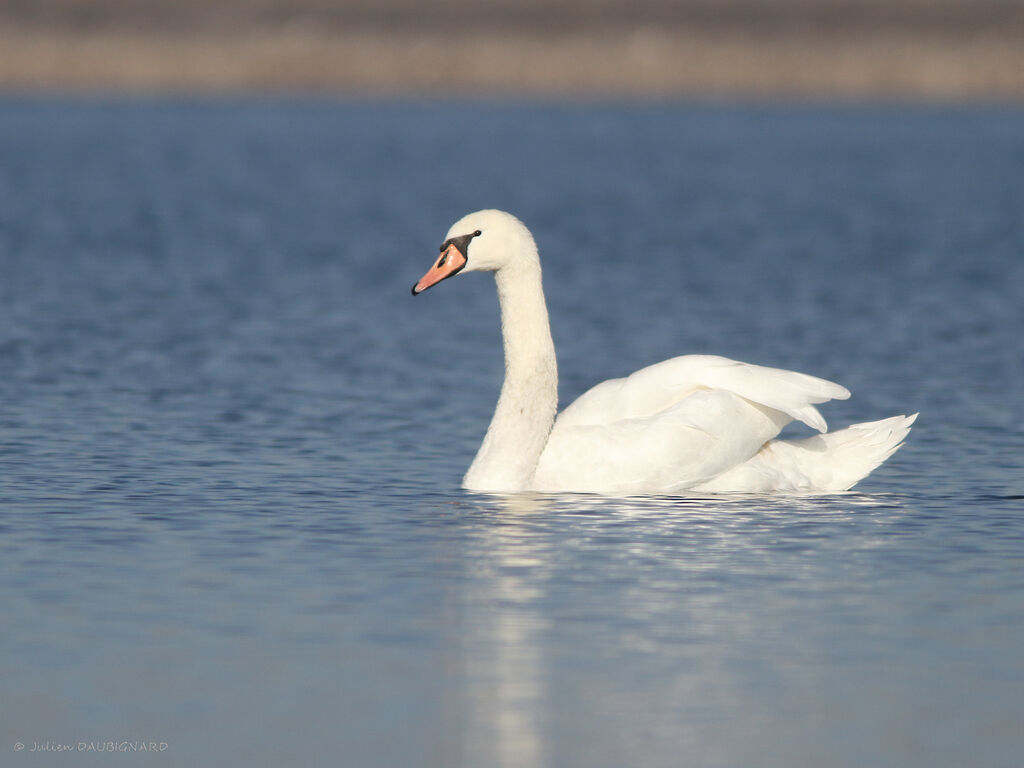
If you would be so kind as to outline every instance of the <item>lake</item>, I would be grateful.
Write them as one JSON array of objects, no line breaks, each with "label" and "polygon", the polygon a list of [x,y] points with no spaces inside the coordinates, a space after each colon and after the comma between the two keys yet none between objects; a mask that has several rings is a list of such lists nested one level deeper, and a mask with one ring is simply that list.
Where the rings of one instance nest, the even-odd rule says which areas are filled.
[{"label": "lake", "polygon": [[[42,99],[7,96],[0,101],[0,747],[3,765],[413,766],[1020,767],[1024,713],[1024,111],[1019,108],[716,103],[584,104],[302,100]],[[502,374],[497,300],[488,276],[460,276],[413,300],[408,289],[428,268],[451,222],[484,206],[512,210],[533,230],[540,248],[565,405],[594,383],[682,353],[710,353],[819,375],[850,387],[853,397],[821,408],[831,427],[921,411],[904,448],[850,493],[826,496],[631,498],[469,494],[458,487],[493,411]]]}]

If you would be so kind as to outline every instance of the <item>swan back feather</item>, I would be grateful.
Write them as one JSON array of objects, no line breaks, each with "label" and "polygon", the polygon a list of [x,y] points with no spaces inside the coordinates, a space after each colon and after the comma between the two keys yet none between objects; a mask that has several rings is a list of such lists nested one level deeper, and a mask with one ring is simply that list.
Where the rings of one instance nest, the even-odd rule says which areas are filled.
[{"label": "swan back feather", "polygon": [[826,422],[814,405],[833,399],[847,399],[851,394],[846,388],[824,379],[792,371],[750,364],[712,355],[688,355],[674,358],[640,369],[626,378],[612,379],[597,385],[582,395],[559,415],[557,423],[563,426],[598,425],[629,418],[648,417],[663,411],[700,390],[725,390],[750,401],[781,412],[821,432],[828,430]]}]

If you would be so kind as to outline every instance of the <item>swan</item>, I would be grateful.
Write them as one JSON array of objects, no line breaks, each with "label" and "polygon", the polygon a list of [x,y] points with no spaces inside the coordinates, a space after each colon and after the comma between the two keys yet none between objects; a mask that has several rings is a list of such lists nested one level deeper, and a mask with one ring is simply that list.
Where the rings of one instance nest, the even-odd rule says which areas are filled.
[{"label": "swan", "polygon": [[[515,216],[499,210],[482,210],[463,217],[449,229],[436,261],[411,290],[414,296],[450,277],[472,271],[493,271],[499,300],[506,374],[493,417],[480,447],[462,482],[465,489],[490,492],[579,492],[618,496],[691,493],[835,492],[848,490],[899,449],[917,415],[897,416],[830,432],[815,405],[851,395],[843,386],[806,374],[745,363],[710,355],[684,355],[645,367],[627,377],[599,383],[557,414],[557,364],[542,284],[541,264],[533,235]],[[805,439],[776,439],[783,426],[796,419],[822,433]]]}]

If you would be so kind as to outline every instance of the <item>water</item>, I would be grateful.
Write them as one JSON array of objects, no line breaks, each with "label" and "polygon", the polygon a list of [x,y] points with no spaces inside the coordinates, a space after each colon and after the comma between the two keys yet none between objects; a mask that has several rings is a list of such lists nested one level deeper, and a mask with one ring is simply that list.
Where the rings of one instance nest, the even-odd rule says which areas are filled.
[{"label": "water", "polygon": [[[1024,114],[1019,109],[696,105],[587,105],[19,100],[0,101],[0,746],[3,765],[108,765],[119,758],[86,749],[162,749],[122,760],[144,765],[561,766],[1021,766],[1024,707]],[[855,395],[823,409],[832,426],[920,410],[907,446],[851,494],[813,498],[703,498],[489,497],[458,490],[495,402],[501,374],[496,300],[490,279],[470,274],[411,299],[408,288],[426,270],[452,220],[488,205],[514,210],[533,228],[541,248],[565,403],[595,382],[677,354],[710,352],[835,378]]]}]

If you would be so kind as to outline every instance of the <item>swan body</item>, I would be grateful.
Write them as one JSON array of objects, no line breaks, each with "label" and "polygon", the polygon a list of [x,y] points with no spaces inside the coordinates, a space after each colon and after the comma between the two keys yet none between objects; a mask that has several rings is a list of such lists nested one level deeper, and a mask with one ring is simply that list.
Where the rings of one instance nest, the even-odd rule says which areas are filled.
[{"label": "swan body", "polygon": [[[543,292],[539,256],[532,235],[518,219],[504,211],[486,210],[467,215],[451,227],[435,264],[413,288],[414,295],[462,271],[493,271],[499,296],[506,373],[496,409],[481,446],[462,482],[466,489],[495,492],[587,492],[618,496],[696,492],[830,492],[850,489],[899,448],[917,416],[897,416],[830,432],[816,405],[851,395],[843,386],[813,376],[706,355],[679,356],[644,368],[627,377],[601,382],[557,414],[557,365]],[[823,434],[795,440],[776,439],[783,426],[797,419]]]}]

